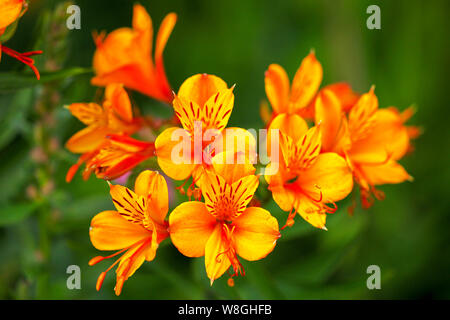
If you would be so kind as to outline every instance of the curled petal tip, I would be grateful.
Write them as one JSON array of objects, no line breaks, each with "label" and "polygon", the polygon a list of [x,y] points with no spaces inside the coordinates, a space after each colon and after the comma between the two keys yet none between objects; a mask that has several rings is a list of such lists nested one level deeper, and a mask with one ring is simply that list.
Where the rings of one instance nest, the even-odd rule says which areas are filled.
[{"label": "curled petal tip", "polygon": [[329,230],[324,226],[326,225],[322,226],[322,228],[320,229],[327,231]]}]

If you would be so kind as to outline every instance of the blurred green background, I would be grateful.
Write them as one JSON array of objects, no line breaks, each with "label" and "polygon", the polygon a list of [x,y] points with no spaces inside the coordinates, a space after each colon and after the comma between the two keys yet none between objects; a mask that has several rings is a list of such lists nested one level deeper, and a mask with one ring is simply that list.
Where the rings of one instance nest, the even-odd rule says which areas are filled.
[{"label": "blurred green background", "polygon": [[[204,268],[204,258],[192,259],[183,257],[167,239],[161,246],[154,261],[145,263],[125,284],[120,299],[389,299],[450,298],[449,201],[449,131],[446,124],[450,114],[448,107],[449,36],[449,1],[300,1],[206,1],[194,0],[150,1],[142,0],[152,17],[156,30],[165,14],[172,11],[178,13],[178,22],[165,50],[165,67],[174,90],[190,75],[206,72],[220,76],[230,85],[236,83],[236,98],[230,124],[248,128],[258,128],[263,125],[259,118],[259,103],[264,97],[264,72],[270,63],[278,63],[285,67],[291,79],[303,59],[313,47],[324,68],[324,84],[347,80],[358,92],[367,91],[374,83],[381,107],[397,106],[401,111],[414,103],[418,110],[409,123],[423,127],[424,134],[414,142],[415,152],[401,161],[416,180],[411,183],[381,187],[387,197],[366,211],[357,208],[352,218],[347,213],[351,198],[339,203],[339,211],[328,218],[328,232],[315,229],[299,218],[293,227],[285,231],[274,252],[265,259],[251,263],[243,262],[247,275],[236,279],[234,288],[227,287],[225,275],[210,287]],[[83,126],[62,106],[73,102],[93,102],[100,91],[89,84],[92,55],[95,49],[91,34],[93,30],[111,30],[131,24],[133,1],[74,1],[81,9],[81,30],[66,30],[65,2],[61,1],[32,0],[28,11],[20,21],[17,32],[7,45],[19,51],[43,49],[45,54],[36,58],[43,80],[37,83],[28,68],[5,55],[0,64],[0,299],[116,299],[113,290],[115,278],[112,272],[108,275],[100,292],[95,291],[96,277],[113,262],[107,261],[89,268],[88,259],[100,254],[90,243],[88,233],[90,219],[100,211],[113,208],[106,183],[93,177],[85,183],[78,174],[70,185],[64,181],[65,173],[78,158],[64,149],[65,140]],[[144,113],[169,117],[168,108],[132,91],[132,97]],[[381,30],[368,30],[366,7],[376,3],[381,9]],[[79,265],[81,269],[81,290],[69,290],[66,286],[68,265]],[[381,267],[381,290],[367,290],[367,267],[373,264]],[[267,206],[282,226],[287,216],[271,201]]]}]

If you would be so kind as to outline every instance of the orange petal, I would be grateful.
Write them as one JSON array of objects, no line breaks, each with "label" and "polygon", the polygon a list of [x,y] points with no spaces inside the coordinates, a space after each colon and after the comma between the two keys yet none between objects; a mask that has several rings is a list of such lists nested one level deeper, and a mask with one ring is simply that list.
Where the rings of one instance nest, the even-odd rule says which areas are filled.
[{"label": "orange petal", "polygon": [[167,95],[171,95],[171,90],[165,72],[163,61],[163,52],[168,39],[175,25],[178,16],[174,13],[170,13],[165,17],[160,26],[157,37],[156,41],[155,54],[155,63],[157,75],[158,83],[161,91]]},{"label": "orange petal", "polygon": [[151,235],[148,230],[137,224],[130,222],[125,219],[116,211],[103,211],[95,216],[92,220],[89,234],[93,246],[99,250],[117,250],[126,248],[142,240]]},{"label": "orange petal", "polygon": [[150,45],[150,47],[148,51],[150,54],[151,50],[151,49],[153,30],[151,17],[143,6],[139,4],[135,4],[133,7],[133,12],[132,25],[133,29],[139,32],[148,32],[150,36],[150,41],[145,45]]},{"label": "orange petal", "polygon": [[[352,161],[356,154],[359,158],[363,158],[360,162],[381,162],[388,156],[395,160],[399,159],[404,156],[408,149],[410,144],[407,127],[403,125],[400,115],[391,109],[379,109],[375,114],[373,126],[367,137],[353,144],[351,151],[352,155]],[[374,151],[378,151],[378,158],[368,159],[368,155],[373,155]]]},{"label": "orange petal", "polygon": [[181,253],[189,257],[199,257],[205,255],[205,247],[207,242],[213,231],[217,221],[208,212],[204,203],[195,201],[190,202],[185,202],[181,204],[173,210],[169,217],[169,228],[171,240]]},{"label": "orange petal", "polygon": [[333,151],[338,142],[336,139],[340,130],[342,129],[342,111],[340,102],[331,90],[321,90],[316,100],[315,109],[315,121],[316,125],[320,123],[320,130],[322,134],[322,152]]},{"label": "orange petal", "polygon": [[243,214],[233,221],[233,223],[236,227],[233,234],[234,235],[236,252],[243,258],[250,261],[253,261],[261,259],[268,255],[274,248],[276,244],[276,240],[280,237],[278,222],[267,210],[257,207],[250,207],[245,210]]},{"label": "orange petal", "polygon": [[20,14],[21,13],[24,1],[22,0],[1,0],[0,3],[1,11],[2,11],[0,15],[0,29],[6,28],[9,25],[19,18]]},{"label": "orange petal", "polygon": [[[185,150],[191,147],[189,134],[184,130],[176,127],[172,127],[165,130],[158,136],[155,142],[155,146],[158,163],[163,172],[172,179],[179,180],[184,180],[190,177],[196,165],[191,157],[191,150]],[[184,141],[188,139],[189,139],[189,142],[184,143]],[[174,159],[175,156],[178,159]]]},{"label": "orange petal", "polygon": [[208,240],[206,244],[205,251],[205,265],[208,278],[211,280],[211,286],[213,281],[221,276],[230,267],[231,263],[226,253],[229,249],[230,243],[226,239],[226,238],[223,234],[222,224],[217,224]]},{"label": "orange petal", "polygon": [[105,90],[105,103],[111,106],[114,111],[121,117],[121,119],[127,122],[132,122],[133,118],[131,104],[130,100],[127,93],[122,84],[108,84]]},{"label": "orange petal", "polygon": [[304,58],[293,80],[292,84],[290,100],[291,104],[289,107],[291,112],[296,112],[301,109],[307,106],[308,104],[316,94],[322,80],[323,71],[321,64],[317,60],[313,51],[308,56]]},{"label": "orange petal", "polygon": [[100,125],[106,121],[106,117],[103,108],[99,105],[95,103],[73,103],[67,107],[70,111],[75,117],[86,125],[90,125],[95,124]]},{"label": "orange petal", "polygon": [[79,131],[72,136],[66,143],[66,148],[70,151],[74,153],[85,153],[90,152],[98,148],[104,142],[103,139],[110,133],[110,129],[103,127],[89,126]]},{"label": "orange petal", "polygon": [[363,176],[367,182],[371,185],[391,184],[395,184],[403,182],[409,180],[411,182],[412,178],[406,171],[402,166],[395,161],[391,160],[384,164],[375,166],[371,165],[363,165],[359,166],[359,170],[363,173]]},{"label": "orange petal", "polygon": [[266,94],[270,102],[273,109],[276,113],[283,113],[288,112],[289,93],[290,85],[288,77],[284,69],[280,65],[276,64],[271,64],[268,69],[265,73],[265,88]]},{"label": "orange petal", "polygon": [[[144,55],[140,57],[136,56],[138,54],[142,54],[133,50],[136,34],[134,30],[130,28],[120,28],[111,32],[103,41],[100,37],[97,40],[98,45],[93,58],[93,64],[94,70],[97,76],[102,76],[125,66],[136,64],[138,58],[142,58]],[[112,81],[109,83],[125,83],[119,80],[117,81]],[[105,86],[105,83],[101,84]]]},{"label": "orange petal", "polygon": [[135,193],[142,196],[146,197],[148,199],[147,203],[148,209],[147,208],[148,213],[152,219],[161,224],[163,223],[168,211],[168,204],[169,204],[167,183],[164,177],[155,171],[145,170],[139,174],[135,182]]},{"label": "orange petal", "polygon": [[336,83],[325,86],[322,90],[328,90],[333,92],[338,99],[344,112],[348,112],[356,103],[358,101],[359,95],[354,92],[349,84],[342,82],[338,83]]},{"label": "orange petal", "polygon": [[369,92],[362,95],[359,99],[354,107],[350,111],[348,116],[348,120],[349,130],[352,141],[357,141],[364,138],[369,134],[375,120],[375,114],[378,108],[378,100],[374,92],[374,87],[372,87]]},{"label": "orange petal", "polygon": [[177,95],[189,101],[193,101],[201,107],[202,107],[209,98],[216,93],[227,89],[227,84],[220,78],[216,76],[207,74],[197,74],[186,79],[180,87]]}]

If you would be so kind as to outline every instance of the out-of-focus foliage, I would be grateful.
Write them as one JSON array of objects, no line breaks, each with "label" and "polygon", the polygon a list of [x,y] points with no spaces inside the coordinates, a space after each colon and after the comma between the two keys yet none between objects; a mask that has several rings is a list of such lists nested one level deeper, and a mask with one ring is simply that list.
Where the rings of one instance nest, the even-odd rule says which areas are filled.
[{"label": "out-of-focus foliage", "polygon": [[[324,84],[345,80],[362,93],[375,84],[380,107],[395,106],[402,110],[414,103],[418,110],[410,123],[423,127],[424,133],[415,143],[416,150],[402,162],[415,178],[415,182],[381,187],[388,197],[367,211],[357,209],[351,218],[346,212],[352,198],[339,204],[340,209],[328,219],[327,232],[316,229],[299,218],[293,227],[286,230],[272,254],[260,261],[245,264],[247,277],[236,279],[234,288],[227,287],[226,278],[218,279],[211,288],[205,273],[203,258],[189,259],[183,256],[167,241],[163,243],[155,260],[146,264],[126,283],[121,299],[186,299],[219,298],[278,299],[429,298],[450,298],[449,200],[448,195],[450,176],[447,120],[450,114],[446,97],[449,65],[448,14],[450,7],[448,1],[244,1],[143,1],[157,26],[167,12],[177,12],[179,19],[165,51],[165,66],[172,85],[175,89],[190,75],[203,72],[219,75],[230,85],[235,83],[235,108],[229,124],[249,128],[261,128],[262,123],[257,116],[260,102],[264,97],[264,72],[270,63],[281,63],[292,77],[302,59],[313,47],[324,68]],[[94,47],[91,35],[92,30],[113,30],[131,23],[132,3],[127,1],[75,1],[81,7],[81,30],[67,30],[65,21],[67,3],[61,1],[35,0],[20,21],[15,34],[8,42],[12,47],[28,50],[43,49],[45,54],[35,59],[43,78],[38,82],[25,67],[8,57],[2,59],[0,69],[0,299],[78,299],[113,298],[114,277],[109,274],[100,292],[95,292],[95,280],[106,265],[87,266],[89,259],[99,254],[90,243],[88,233],[90,219],[101,210],[113,209],[106,182],[91,177],[86,183],[78,176],[68,185],[64,180],[66,171],[77,159],[63,147],[66,140],[82,126],[63,106],[68,103],[95,100],[99,89],[90,85],[91,63]],[[170,117],[170,110],[154,101],[133,92],[131,97],[144,113]],[[366,7],[375,3],[381,7],[381,30],[367,30]],[[371,264],[381,266],[382,290],[368,290],[366,269]],[[66,268],[75,264],[81,267],[81,290],[68,290]],[[265,206],[283,224],[287,216],[271,201]]]}]

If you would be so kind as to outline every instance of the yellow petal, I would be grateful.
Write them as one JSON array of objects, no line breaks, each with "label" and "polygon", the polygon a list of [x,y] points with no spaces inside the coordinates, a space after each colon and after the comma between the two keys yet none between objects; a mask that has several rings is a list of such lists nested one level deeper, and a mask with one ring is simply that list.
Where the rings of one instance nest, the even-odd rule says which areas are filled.
[{"label": "yellow petal", "polygon": [[291,104],[290,106],[291,112],[296,112],[301,109],[307,106],[308,104],[316,94],[322,80],[323,71],[321,64],[317,60],[313,51],[308,56],[304,58],[293,80],[292,84],[290,100]]},{"label": "yellow petal", "polygon": [[238,216],[243,212],[255,193],[259,183],[259,177],[252,175],[246,176],[238,180],[231,185],[226,182],[224,178],[212,171],[205,171],[205,176],[203,182],[202,193],[204,197],[206,206],[209,212],[215,217],[220,220],[231,220]]},{"label": "yellow petal", "polygon": [[311,128],[302,136],[300,140],[295,141],[283,133],[281,133],[280,140],[281,151],[287,167],[292,171],[295,172],[306,169],[314,163],[321,150],[321,133],[317,126]]},{"label": "yellow petal", "polygon": [[253,175],[256,170],[252,163],[250,163],[249,159],[245,157],[244,153],[225,151],[213,157],[212,161],[213,167],[216,173],[223,177],[228,184],[232,184],[242,178],[249,175]]},{"label": "yellow petal", "polygon": [[300,173],[297,182],[303,191],[309,194],[314,199],[319,199],[321,198],[320,194],[322,193],[323,202],[332,202],[340,200],[346,197],[351,192],[353,185],[353,181],[351,172],[344,158],[334,153],[323,153],[318,156],[315,163],[308,169]]},{"label": "yellow petal", "polygon": [[130,222],[125,219],[116,211],[103,211],[94,217],[91,222],[91,227],[89,233],[93,246],[99,250],[117,250],[129,247],[137,242],[142,240],[151,235],[151,233],[140,225]]},{"label": "yellow petal", "polygon": [[197,74],[186,79],[180,87],[177,95],[187,100],[192,101],[202,107],[209,98],[213,95],[220,91],[227,89],[227,84],[220,78],[216,76],[207,74]]},{"label": "yellow petal", "polygon": [[230,245],[224,236],[222,230],[222,224],[217,224],[208,240],[206,244],[205,251],[205,265],[208,278],[211,280],[211,284],[216,279],[220,277],[230,267],[231,263],[226,253]]},{"label": "yellow petal", "polygon": [[[184,180],[191,176],[193,171],[196,166],[190,158],[192,152],[188,152],[187,148],[191,146],[189,139],[189,143],[183,143],[183,139],[188,139],[188,134],[184,135],[177,135],[177,133],[182,133],[180,128],[174,127],[165,130],[158,136],[155,142],[155,146],[158,163],[163,172],[172,179],[179,180]],[[176,157],[179,161],[174,161],[173,157]],[[177,147],[180,147],[176,153]],[[184,152],[186,152],[186,157],[184,156]]]},{"label": "yellow petal", "polygon": [[149,230],[153,230],[154,226],[153,222],[147,215],[147,199],[144,197],[135,193],[129,189],[123,186],[119,185],[110,185],[110,194],[112,198],[114,204],[117,210],[122,216],[122,217],[131,222],[141,225],[145,228]]},{"label": "yellow petal", "polygon": [[233,234],[234,235],[236,252],[243,258],[250,261],[253,261],[261,259],[268,255],[274,248],[276,244],[276,240],[280,237],[278,222],[267,210],[257,207],[250,207],[245,210],[243,214],[233,221],[233,223],[236,227]]},{"label": "yellow petal", "polygon": [[272,129],[277,129],[290,137],[295,141],[297,141],[305,134],[308,129],[308,126],[305,120],[296,114],[289,115],[284,113],[275,117],[271,123],[269,127],[268,137],[268,141],[270,141],[269,137]]},{"label": "yellow petal", "polygon": [[206,123],[206,128],[210,128],[219,130],[223,130],[226,126],[230,117],[234,104],[234,100],[233,87],[230,89],[225,89],[218,92],[207,100],[202,108],[203,114],[202,120]]},{"label": "yellow petal", "polygon": [[164,177],[155,171],[145,170],[139,174],[135,182],[135,193],[142,196],[147,198],[147,212],[153,220],[158,223],[162,224],[168,211],[169,200],[168,197],[168,190],[166,181]]},{"label": "yellow petal", "polygon": [[265,88],[266,94],[270,102],[273,109],[276,113],[284,113],[288,111],[289,92],[290,86],[289,80],[287,75],[284,69],[280,65],[276,64],[271,64],[265,74]]},{"label": "yellow petal", "polygon": [[244,129],[237,127],[229,127],[222,131],[220,136],[216,138],[214,143],[215,155],[223,151],[243,154],[251,163],[256,163],[257,159],[257,143],[255,137],[248,131]]},{"label": "yellow petal", "polygon": [[216,220],[208,212],[204,203],[195,201],[182,203],[172,211],[169,217],[169,230],[171,239],[173,243],[183,255],[190,257],[199,257],[205,255],[205,247],[208,240],[216,225]]},{"label": "yellow petal", "polygon": [[306,196],[305,194],[300,193],[296,195],[295,208],[302,218],[309,222],[313,226],[317,228],[326,230],[325,223],[326,225],[326,215],[325,211],[322,206],[322,203],[315,202],[314,200]]}]

